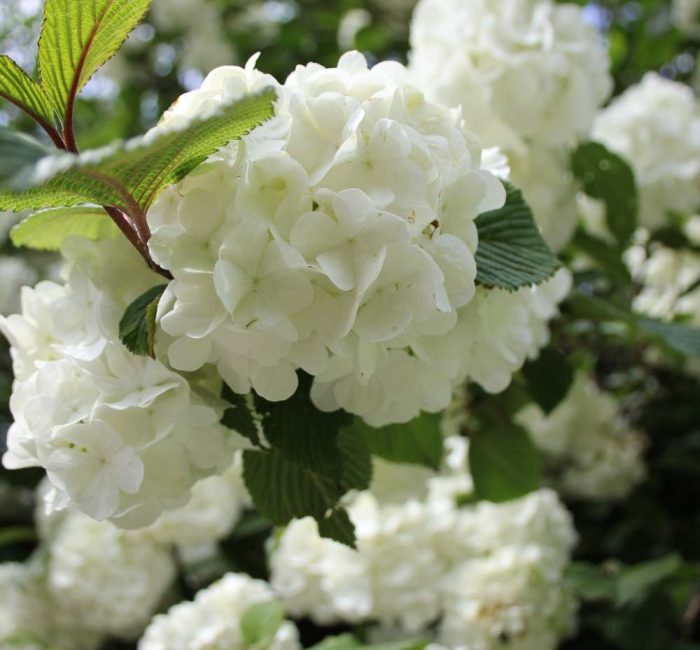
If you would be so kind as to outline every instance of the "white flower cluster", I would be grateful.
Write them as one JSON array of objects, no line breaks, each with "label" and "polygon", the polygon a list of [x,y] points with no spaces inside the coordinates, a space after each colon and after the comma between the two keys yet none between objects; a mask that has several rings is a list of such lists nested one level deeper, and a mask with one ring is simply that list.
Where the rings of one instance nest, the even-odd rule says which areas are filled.
[{"label": "white flower cluster", "polygon": [[214,68],[231,62],[237,58],[232,44],[226,38],[222,10],[216,3],[200,0],[157,0],[152,4],[150,17],[156,27],[160,30],[171,33],[176,32],[182,34],[182,43],[181,64],[186,68],[194,69],[205,74]]},{"label": "white flower cluster", "polygon": [[572,4],[560,4],[547,0],[420,0],[414,15],[411,33],[411,71],[431,98],[462,109],[468,126],[479,125],[479,133],[486,145],[502,147],[510,156],[513,182],[522,189],[548,244],[556,251],[562,249],[573,233],[577,217],[576,186],[569,170],[569,148],[588,132],[597,111],[612,89],[607,53],[602,40],[586,22],[581,8]]},{"label": "white flower cluster", "polygon": [[547,0],[422,0],[415,10],[411,35],[411,68],[423,86],[436,98],[451,106],[461,106],[469,125],[480,124],[480,134],[488,144],[512,148],[512,143],[523,140],[544,145],[565,145],[587,132],[599,107],[606,99],[611,89],[608,58],[601,39],[583,18],[581,7],[571,4],[562,5]]},{"label": "white flower cluster", "polygon": [[[418,90],[406,82],[407,72],[398,62],[382,63],[369,70],[363,57],[355,52],[344,55],[335,70],[312,64],[296,69],[283,86],[252,68],[223,67],[211,73],[200,90],[182,96],[158,128],[167,129],[241,95],[271,85],[279,94],[276,117],[239,142],[230,144],[193,175],[163,195],[149,213],[152,257],[174,276],[159,309],[160,328],[173,339],[167,353],[173,368],[190,372],[212,362],[232,389],[243,394],[252,388],[269,400],[283,400],[295,392],[298,367],[315,376],[312,397],[321,410],[345,409],[376,425],[409,420],[422,410],[439,411],[449,403],[454,387],[469,378],[501,389],[537,343],[529,327],[540,330],[541,302],[553,293],[549,288],[524,289],[516,294],[475,289],[477,233],[474,220],[483,211],[503,205],[503,184],[486,169],[474,137],[463,129],[458,114],[426,101]],[[546,319],[555,314],[558,297],[550,305]]]},{"label": "white flower cluster", "polygon": [[118,341],[118,323],[128,303],[158,281],[126,241],[121,238],[94,243],[79,239],[69,240],[63,254],[70,260],[64,285],[44,281],[35,288],[22,290],[22,314],[0,319],[0,327],[11,343],[16,379],[10,404],[14,420],[8,434],[8,450],[2,459],[7,468],[44,467],[54,489],[49,498],[59,510],[71,502],[96,520],[110,519],[122,527],[139,527],[151,523],[164,510],[184,505],[195,482],[224,468],[232,460],[234,434],[227,433],[219,424],[220,412],[180,376],[155,359],[133,355]]},{"label": "white flower cluster", "polygon": [[[640,244],[633,247],[626,253],[626,260],[634,278],[642,288],[633,301],[633,310],[651,317],[666,320],[680,318],[690,324],[700,325],[700,254],[688,248],[673,249],[663,246],[653,246],[649,252],[646,247]],[[700,216],[695,215],[689,220],[684,229],[691,245],[700,246]]]},{"label": "white flower cluster", "polygon": [[669,213],[694,214],[700,207],[700,103],[694,96],[692,90],[683,84],[665,79],[654,73],[648,73],[639,84],[629,88],[598,115],[592,131],[592,137],[626,159],[632,165],[640,192],[640,223],[647,228],[655,228],[665,224]]},{"label": "white flower cluster", "polygon": [[378,634],[410,635],[419,633],[431,635],[427,629],[436,624],[436,642],[476,650],[511,647],[550,650],[570,631],[575,604],[562,582],[562,572],[568,562],[575,536],[569,516],[552,491],[542,490],[517,501],[500,505],[484,503],[458,508],[454,497],[471,486],[464,466],[466,454],[464,440],[450,440],[451,457],[463,466],[460,472],[434,477],[420,486],[420,473],[405,467],[403,471],[413,473],[415,490],[428,492],[423,498],[408,497],[403,501],[382,501],[370,491],[357,494],[348,509],[356,528],[358,551],[320,537],[314,520],[307,518],[290,523],[271,554],[272,585],[293,615],[309,616],[319,624],[374,622],[380,624]]},{"label": "white flower cluster", "polygon": [[[229,573],[209,587],[198,592],[193,602],[187,602],[175,605],[166,614],[155,616],[138,645],[139,650],[242,650],[249,647],[244,640],[241,628],[241,618],[249,607],[258,603],[268,602],[274,599],[274,594],[266,583],[242,575]],[[298,631],[292,622],[284,621],[270,641],[254,646],[260,650],[299,650]]]},{"label": "white flower cluster", "polygon": [[624,498],[645,476],[644,452],[646,444],[643,436],[631,428],[620,414],[618,402],[613,396],[604,392],[584,373],[579,373],[566,397],[549,415],[545,415],[537,405],[530,404],[517,414],[517,420],[528,429],[535,443],[543,452],[550,467],[553,486],[564,495],[577,499],[596,500],[612,500]]},{"label": "white flower cluster", "polygon": [[20,648],[30,650],[40,650],[49,646],[57,650],[96,650],[102,637],[86,631],[76,629],[70,621],[66,620],[57,609],[47,590],[44,575],[38,567],[30,564],[4,563],[0,565],[0,648]]},{"label": "white flower cluster", "polygon": [[700,0],[673,0],[672,7],[672,15],[675,25],[680,31],[697,38],[700,37]]}]

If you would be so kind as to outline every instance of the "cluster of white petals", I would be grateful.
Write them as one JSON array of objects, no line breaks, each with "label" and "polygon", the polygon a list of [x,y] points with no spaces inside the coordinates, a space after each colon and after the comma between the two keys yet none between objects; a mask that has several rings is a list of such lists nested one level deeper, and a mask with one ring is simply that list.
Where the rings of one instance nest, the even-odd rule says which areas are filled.
[{"label": "cluster of white petals", "polygon": [[[451,463],[460,467],[426,479],[424,470],[407,466],[391,469],[391,477],[399,483],[398,489],[386,490],[387,477],[379,478],[382,490],[358,493],[349,504],[350,516],[357,530],[357,551],[319,536],[316,524],[310,517],[292,522],[285,530],[271,554],[272,586],[293,615],[310,617],[319,624],[375,622],[381,626],[374,633],[404,636],[434,633],[436,642],[477,650],[508,647],[550,650],[570,631],[576,603],[561,582],[575,539],[571,518],[551,490],[541,490],[519,500],[500,505],[483,502],[472,506],[457,507],[455,497],[470,490],[470,481],[466,471],[466,446],[463,439],[448,439]],[[383,463],[376,468],[383,474],[389,464]],[[413,491],[407,489],[412,478]]]},{"label": "cluster of white petals", "polygon": [[530,404],[517,414],[518,421],[528,429],[536,445],[542,450],[551,470],[551,480],[554,487],[564,495],[577,499],[594,500],[612,500],[624,498],[645,476],[644,452],[646,445],[643,435],[632,429],[620,413],[618,401],[612,395],[600,390],[585,373],[579,373],[565,399],[549,414],[545,415],[537,405]]},{"label": "cluster of white petals", "polygon": [[421,0],[414,14],[411,32],[410,68],[418,84],[430,98],[461,109],[468,125],[479,125],[479,134],[485,144],[502,148],[509,155],[513,182],[521,189],[547,242],[554,251],[560,251],[571,238],[577,219],[577,185],[570,171],[570,150],[580,138],[586,136],[597,112],[612,89],[607,52],[602,39],[586,21],[581,7],[571,4],[558,4],[549,0]]},{"label": "cluster of white petals", "polygon": [[158,29],[168,33],[176,32],[182,34],[182,51],[180,55],[180,61],[183,66],[205,73],[216,67],[230,62],[236,58],[235,51],[226,36],[222,9],[215,3],[198,0],[155,0],[151,8],[150,18]]},{"label": "cluster of white petals", "polygon": [[[679,318],[688,323],[700,325],[700,255],[689,248],[674,249],[663,246],[653,246],[649,252],[643,244],[632,247],[627,253],[626,260],[635,279],[642,287],[633,302],[634,311],[651,317],[666,320]],[[685,232],[689,241],[694,246],[700,246],[700,216],[693,216],[686,225]]]},{"label": "cluster of white petals", "polygon": [[176,570],[172,554],[169,548],[150,541],[142,532],[124,531],[107,522],[96,521],[78,512],[72,512],[59,524],[55,535],[50,541],[46,577],[47,589],[58,615],[64,622],[71,621],[76,629],[127,639],[138,637],[159,605],[166,591],[172,584]]},{"label": "cluster of white petals", "polygon": [[[165,614],[155,616],[138,645],[139,650],[241,650],[250,646],[244,641],[240,620],[248,608],[255,604],[268,602],[274,599],[274,594],[267,583],[239,574],[229,573],[212,585],[198,592],[193,602],[185,602],[174,606]],[[296,627],[290,621],[284,621],[270,640],[255,646],[261,650],[297,650],[301,648]]]},{"label": "cluster of white petals", "polygon": [[696,38],[700,36],[700,0],[673,0],[672,7],[672,15],[675,26],[681,31]]},{"label": "cluster of white petals", "polygon": [[155,359],[133,355],[119,342],[118,323],[127,305],[148,288],[160,282],[122,238],[95,243],[80,239],[69,240],[63,252],[68,260],[65,285],[47,281],[22,291],[22,314],[0,319],[0,327],[10,341],[16,378],[10,405],[14,421],[8,433],[8,449],[2,461],[10,469],[37,466],[45,468],[53,489],[47,497],[58,510],[73,502],[92,518],[112,521],[123,527],[139,527],[151,523],[165,510],[185,504],[196,481],[222,470],[232,461],[232,436],[219,425],[220,411],[209,403],[210,399],[192,388],[185,379]]},{"label": "cluster of white petals", "polygon": [[655,73],[648,73],[639,84],[629,88],[600,113],[595,122],[592,132],[593,139],[602,143],[628,161],[634,170],[640,193],[640,223],[647,228],[655,228],[666,224],[669,213],[685,215],[694,214],[700,206],[700,103],[686,85],[663,78]]},{"label": "cluster of white petals", "polygon": [[510,148],[523,141],[544,146],[565,145],[587,132],[597,111],[611,90],[607,52],[599,35],[584,19],[581,6],[542,0],[421,0],[415,10],[411,32],[411,68],[420,83],[432,97],[449,105],[462,107],[468,124],[480,124],[479,134],[488,145]]},{"label": "cluster of white petals", "polygon": [[[184,95],[164,117],[160,129],[172,128],[248,92],[272,85],[279,94],[275,118],[219,152],[197,172],[164,194],[149,212],[152,257],[174,276],[159,309],[160,328],[173,339],[167,353],[173,368],[191,372],[210,362],[236,393],[254,389],[269,400],[284,400],[296,390],[299,367],[315,377],[312,399],[321,410],[345,409],[376,425],[410,420],[422,410],[439,411],[448,405],[454,388],[468,378],[502,388],[526,357],[536,336],[519,330],[538,317],[537,304],[549,290],[525,289],[516,294],[475,289],[477,236],[474,220],[482,212],[504,204],[503,183],[488,169],[503,164],[498,156],[484,156],[457,113],[426,101],[421,92],[407,82],[407,69],[395,62],[381,63],[369,70],[363,57],[354,51],[343,56],[335,70],[312,64],[297,69],[282,86],[250,65],[245,68],[229,67],[213,70],[199,90]],[[515,313],[494,331],[485,323]]]},{"label": "cluster of white petals", "polygon": [[41,650],[48,647],[58,650],[94,650],[99,646],[102,636],[76,628],[70,620],[66,620],[58,610],[46,587],[45,577],[39,567],[31,564],[3,563],[0,568],[0,648],[19,648],[23,650]]}]

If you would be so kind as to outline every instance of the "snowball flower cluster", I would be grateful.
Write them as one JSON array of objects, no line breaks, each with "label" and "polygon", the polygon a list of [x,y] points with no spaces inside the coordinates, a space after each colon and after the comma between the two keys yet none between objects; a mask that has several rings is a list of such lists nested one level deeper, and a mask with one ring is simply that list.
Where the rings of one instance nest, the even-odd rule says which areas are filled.
[{"label": "snowball flower cluster", "polygon": [[[248,647],[241,630],[241,619],[247,609],[253,605],[274,600],[274,594],[266,583],[243,575],[230,573],[209,587],[198,592],[193,602],[185,602],[174,606],[166,614],[155,616],[138,645],[139,650],[241,650]],[[292,622],[284,621],[270,641],[254,646],[262,650],[299,650],[298,631]]]},{"label": "snowball flower cluster", "polygon": [[613,500],[623,498],[645,477],[644,451],[645,439],[639,432],[632,430],[620,414],[617,400],[611,395],[604,392],[584,373],[579,373],[567,396],[549,415],[545,415],[537,405],[528,405],[517,416],[518,421],[528,429],[535,443],[543,452],[551,470],[551,482],[561,493],[573,498],[592,500]]},{"label": "snowball flower cluster", "polygon": [[[455,496],[471,487],[466,471],[466,449],[463,438],[449,440],[451,462],[462,467],[421,481],[421,469],[406,467],[391,472],[394,478],[403,472],[413,476],[415,496],[407,495],[405,479],[388,502],[371,491],[359,493],[349,505],[350,516],[356,526],[357,551],[320,537],[315,522],[310,518],[294,521],[285,530],[271,554],[272,586],[294,616],[309,616],[319,624],[376,622],[380,627],[373,631],[376,636],[434,635],[437,643],[482,650],[504,647],[506,635],[516,648],[553,649],[570,630],[575,603],[562,582],[562,573],[568,562],[575,537],[570,517],[553,492],[545,489],[514,502],[500,505],[487,503],[457,508]],[[401,491],[406,495],[402,502],[396,498]],[[387,464],[377,467],[383,473]]]},{"label": "snowball flower cluster", "polygon": [[691,36],[700,37],[700,0],[673,0],[672,7],[672,15],[674,23],[679,30]]},{"label": "snowball flower cluster", "polygon": [[[408,421],[422,410],[438,411],[448,405],[454,388],[469,378],[501,386],[505,365],[509,376],[530,351],[509,353],[532,335],[514,330],[528,325],[539,290],[526,288],[516,295],[475,289],[477,235],[474,219],[482,212],[502,206],[505,194],[501,181],[487,169],[502,164],[499,156],[484,156],[456,113],[429,102],[408,82],[406,68],[392,61],[368,69],[365,59],[354,51],[343,56],[335,70],[313,64],[297,68],[282,86],[254,69],[252,60],[246,68],[228,67],[212,71],[200,89],[182,96],[157,128],[166,130],[246,93],[271,85],[279,92],[276,117],[213,156],[201,169],[161,196],[147,216],[153,234],[149,245],[154,259],[174,275],[159,308],[159,325],[172,340],[167,357],[174,368],[191,372],[210,362],[236,393],[254,389],[269,400],[284,400],[296,390],[299,367],[315,377],[312,398],[321,410],[347,409],[374,424]],[[518,324],[499,326],[500,335],[481,327],[491,312],[500,314],[518,312]]]},{"label": "snowball flower cluster", "polygon": [[[669,320],[680,318],[689,323],[700,324],[700,254],[688,248],[673,249],[663,246],[655,246],[648,252],[645,246],[639,245],[629,249],[626,259],[634,278],[641,285],[641,289],[633,302],[633,310],[651,317]],[[700,216],[693,216],[685,226],[685,232],[690,243],[695,246],[700,245]]]},{"label": "snowball flower cluster", "polygon": [[47,498],[58,510],[73,502],[88,515],[99,520],[109,519],[124,527],[139,527],[151,523],[162,511],[186,503],[192,486],[202,478],[220,471],[231,461],[234,436],[219,426],[220,412],[211,398],[191,388],[185,379],[156,360],[131,354],[118,340],[118,323],[127,305],[143,291],[159,282],[122,238],[94,243],[79,239],[69,240],[63,253],[68,260],[65,285],[47,281],[22,291],[22,314],[0,319],[0,327],[11,343],[16,381],[10,403],[14,422],[9,430],[4,465],[9,468],[43,466],[54,489]]},{"label": "snowball flower cluster", "polygon": [[598,108],[612,90],[607,53],[600,37],[584,20],[581,7],[543,0],[422,0],[415,9],[411,32],[411,68],[420,84],[432,97],[449,105],[462,107],[468,124],[480,126],[480,134],[487,144],[513,148],[524,141],[548,146],[565,145],[587,132]]},{"label": "snowball flower cluster", "polygon": [[670,212],[688,216],[700,208],[700,104],[694,96],[692,90],[683,84],[665,79],[654,73],[648,73],[640,83],[628,89],[598,115],[592,131],[592,137],[623,157],[632,165],[640,192],[640,223],[651,229],[663,226]]},{"label": "snowball flower cluster", "polygon": [[151,9],[150,18],[158,29],[167,32],[177,32],[182,34],[182,45],[181,62],[184,67],[194,69],[205,74],[215,67],[236,59],[235,50],[227,38],[222,25],[223,18],[221,9],[214,3],[201,0],[155,0]]},{"label": "snowball flower cluster", "polygon": [[128,639],[136,638],[142,632],[173,580],[176,570],[170,550],[166,547],[150,542],[142,533],[120,530],[108,522],[98,522],[78,512],[70,513],[58,527],[56,535],[51,541],[46,580],[48,591],[61,618],[72,621],[76,627],[102,634]]}]

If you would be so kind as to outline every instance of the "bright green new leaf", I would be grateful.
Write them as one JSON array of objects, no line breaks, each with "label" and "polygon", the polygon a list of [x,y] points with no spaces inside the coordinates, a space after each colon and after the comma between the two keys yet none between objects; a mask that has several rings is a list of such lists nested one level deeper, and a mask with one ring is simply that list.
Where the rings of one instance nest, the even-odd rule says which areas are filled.
[{"label": "bright green new leaf", "polygon": [[434,469],[439,469],[443,455],[443,436],[440,430],[440,415],[425,413],[405,424],[389,425],[378,429],[369,426],[359,418],[355,419],[349,430],[363,436],[372,454],[392,462],[421,465]]},{"label": "bright green new leaf", "polygon": [[134,300],[127,308],[119,324],[119,335],[122,342],[133,354],[154,357],[155,333],[155,320],[158,303],[167,286],[163,284],[151,288]]},{"label": "bright green new leaf", "polygon": [[512,291],[528,286],[537,285],[551,277],[558,268],[560,264],[543,239],[535,222],[531,211],[524,199],[521,191],[506,183],[507,196],[506,203],[502,208],[479,215],[475,222],[478,230],[479,242],[476,255],[477,271],[477,283],[487,287],[504,289]]},{"label": "bright green new leaf", "polygon": [[675,574],[682,565],[682,559],[676,552],[657,559],[635,565],[624,570],[617,580],[615,599],[617,605],[625,605],[642,598],[655,586]]},{"label": "bright green new leaf", "polygon": [[608,228],[622,248],[626,247],[637,226],[638,210],[638,198],[634,172],[630,166],[624,159],[610,151],[598,142],[584,142],[572,153],[572,172],[582,182],[585,193],[593,198],[602,200],[606,207],[606,221]]},{"label": "bright green new leaf", "polygon": [[0,210],[13,210],[38,209],[50,207],[68,207],[86,203],[115,206],[133,217],[142,217],[159,194],[168,186],[179,181],[224,145],[243,136],[273,115],[274,90],[269,89],[254,95],[247,96],[224,107],[213,116],[192,122],[180,130],[166,132],[157,137],[140,138],[107,150],[76,156],[66,154],[56,157],[54,175],[40,184],[23,192],[0,191]]},{"label": "bright green new leaf", "polygon": [[64,125],[71,125],[74,102],[78,94],[96,71],[117,52],[130,32],[139,24],[153,0],[45,0],[43,28],[39,39],[38,64],[42,87],[51,100]]},{"label": "bright green new leaf", "polygon": [[378,644],[366,645],[360,642],[355,636],[350,633],[345,633],[340,635],[326,638],[321,642],[311,648],[310,650],[422,650],[428,645],[427,641],[419,639],[409,639]]},{"label": "bright green new leaf", "polygon": [[243,639],[248,646],[252,646],[270,641],[274,636],[282,623],[284,619],[284,609],[279,601],[274,600],[272,601],[257,603],[249,607],[244,613],[241,618],[241,631]]},{"label": "bright green new leaf", "polygon": [[43,89],[26,74],[11,58],[5,55],[0,55],[0,96],[18,107],[48,131],[54,128],[54,112],[51,102]]},{"label": "bright green new leaf", "polygon": [[103,209],[98,207],[74,207],[72,208],[58,208],[41,211],[34,214],[25,219],[12,229],[10,233],[10,238],[15,247],[26,247],[38,250],[58,251],[65,239],[74,234],[92,240],[98,240],[114,237],[119,234],[119,230]]},{"label": "bright green new leaf", "polygon": [[495,502],[503,502],[521,497],[537,489],[541,484],[542,467],[539,453],[524,429],[511,423],[506,423],[494,418],[489,420],[470,438],[469,451],[469,464],[473,479],[476,494],[479,498]]},{"label": "bright green new leaf", "polygon": [[36,163],[52,153],[48,148],[30,136],[17,132],[4,126],[0,126],[0,187],[10,188],[12,190],[22,190],[30,183],[33,177]]}]

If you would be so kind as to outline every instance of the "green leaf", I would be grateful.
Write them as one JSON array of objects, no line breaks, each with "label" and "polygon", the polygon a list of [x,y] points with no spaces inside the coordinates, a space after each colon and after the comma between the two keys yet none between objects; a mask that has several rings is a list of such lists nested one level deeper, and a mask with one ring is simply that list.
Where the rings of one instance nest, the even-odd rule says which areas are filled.
[{"label": "green leaf", "polygon": [[165,283],[151,288],[134,300],[127,308],[119,324],[119,336],[123,344],[134,354],[154,357],[155,331],[155,320],[158,303],[167,286]]},{"label": "green leaf", "polygon": [[139,24],[153,0],[45,0],[43,26],[39,40],[38,53],[38,66],[42,87],[66,126],[72,123],[73,108],[77,95],[97,70],[117,52],[130,32]]},{"label": "green leaf", "polygon": [[634,173],[631,167],[624,159],[608,150],[602,144],[595,142],[584,142],[572,153],[572,172],[582,182],[585,193],[591,197],[604,201],[606,208],[606,221],[608,228],[622,248],[626,247],[637,226],[638,206],[638,199]]},{"label": "green leaf", "polygon": [[43,126],[47,131],[53,128],[54,120],[54,111],[50,100],[41,87],[35,82],[8,56],[2,55],[0,59],[0,96],[15,105],[37,122]]},{"label": "green leaf", "polygon": [[252,442],[255,446],[260,447],[261,445],[257,426],[247,402],[245,396],[234,393],[225,383],[222,390],[222,398],[228,402],[230,406],[225,410],[221,421],[223,425],[238,432]]},{"label": "green leaf", "polygon": [[[319,532],[332,534],[336,538],[342,536],[337,532],[344,522],[334,517],[339,510],[338,503],[345,491],[340,479],[333,480],[302,465],[289,460],[278,450],[274,449],[270,451],[246,450],[243,454],[244,467],[243,472],[245,484],[259,512],[278,526],[285,525],[293,519],[311,516],[319,523]],[[325,519],[332,519],[326,527],[320,524]],[[354,545],[354,533],[349,541],[339,540]]]},{"label": "green leaf", "polygon": [[478,498],[496,502],[504,502],[521,497],[537,489],[541,482],[542,468],[539,453],[524,429],[512,423],[507,424],[495,418],[488,418],[475,434],[470,437],[469,452],[469,464],[474,482],[475,492]]},{"label": "green leaf", "polygon": [[53,153],[47,147],[29,136],[14,131],[4,126],[0,126],[0,187],[16,190],[21,190],[28,186],[34,176],[35,166],[38,161]]},{"label": "green leaf", "polygon": [[428,645],[427,641],[420,639],[409,639],[378,644],[366,645],[360,642],[355,636],[350,633],[345,633],[340,635],[326,638],[321,642],[311,648],[310,650],[415,650],[422,650]]},{"label": "green leaf", "polygon": [[0,547],[6,546],[19,543],[33,543],[37,541],[37,535],[34,528],[25,526],[10,526],[0,530]]},{"label": "green leaf", "polygon": [[642,339],[651,339],[665,348],[687,356],[700,356],[700,328],[674,323],[667,323],[637,315],[632,312],[601,298],[583,293],[578,293],[569,297],[567,301],[575,316],[596,321],[604,321],[619,322],[627,325],[631,334]]},{"label": "green leaf", "polygon": [[502,208],[479,215],[475,222],[478,230],[479,242],[476,255],[477,271],[477,283],[489,287],[499,288],[513,291],[526,286],[536,285],[550,278],[559,267],[560,263],[548,247],[538,229],[530,209],[519,190],[506,182],[507,197],[506,204]]},{"label": "green leaf", "polygon": [[350,547],[355,548],[355,530],[346,510],[341,508],[332,511],[330,515],[318,521],[318,529],[321,536],[338,542]]},{"label": "green leaf", "polygon": [[0,210],[18,211],[51,207],[69,207],[85,203],[114,206],[135,218],[143,218],[150,205],[165,188],[179,181],[224,145],[245,135],[272,115],[275,92],[269,89],[243,98],[223,108],[213,116],[192,122],[181,130],[165,132],[158,137],[141,138],[97,152],[89,152],[80,156],[65,154],[56,157],[54,164],[55,174],[24,192],[0,191]]},{"label": "green leaf", "polygon": [[38,212],[25,219],[12,229],[10,233],[10,239],[16,247],[26,247],[39,250],[54,251],[59,250],[65,239],[73,235],[77,235],[92,240],[111,238],[120,234],[118,229],[103,209],[98,207],[74,207],[72,208],[56,208]]},{"label": "green leaf", "polygon": [[565,577],[567,582],[575,591],[580,598],[585,601],[612,601],[615,595],[615,591],[616,585],[614,576],[603,573],[599,567],[583,562],[574,562],[567,568]]},{"label": "green leaf", "polygon": [[583,230],[579,230],[575,236],[573,242],[577,249],[587,255],[599,265],[599,266],[617,286],[622,286],[626,287],[632,284],[632,279],[629,270],[625,264],[619,250],[605,241],[588,233]]},{"label": "green leaf", "polygon": [[299,373],[299,386],[294,395],[285,401],[271,402],[258,395],[254,396],[255,407],[262,419],[262,427],[266,438],[272,447],[278,450],[287,458],[333,480],[338,480],[342,472],[343,458],[338,442],[338,434],[341,428],[350,423],[350,416],[343,411],[325,413],[318,410],[311,401],[310,394],[312,378],[305,373]]},{"label": "green leaf", "polygon": [[405,424],[389,425],[378,429],[371,427],[359,418],[355,419],[350,429],[363,436],[372,454],[392,462],[409,464],[422,465],[436,470],[440,468],[443,455],[443,436],[440,429],[441,415],[424,413],[418,417]]},{"label": "green leaf", "polygon": [[660,583],[675,574],[682,565],[682,559],[676,552],[657,559],[632,566],[624,570],[617,580],[617,584],[615,600],[618,606],[625,605],[644,598],[648,592]]},{"label": "green leaf", "polygon": [[274,600],[266,602],[257,603],[249,607],[244,613],[241,618],[241,632],[246,645],[252,646],[270,641],[274,636],[282,623],[284,619],[284,609],[279,601]]},{"label": "green leaf", "polygon": [[561,352],[551,346],[540,351],[539,356],[534,360],[527,362],[522,370],[527,383],[528,392],[545,414],[551,413],[566,396],[573,382],[574,376],[574,371],[567,359]]},{"label": "green leaf", "polygon": [[341,481],[343,486],[346,490],[364,490],[369,488],[372,478],[372,460],[370,450],[363,436],[359,435],[350,428],[345,428],[338,433],[337,443],[342,459]]}]

